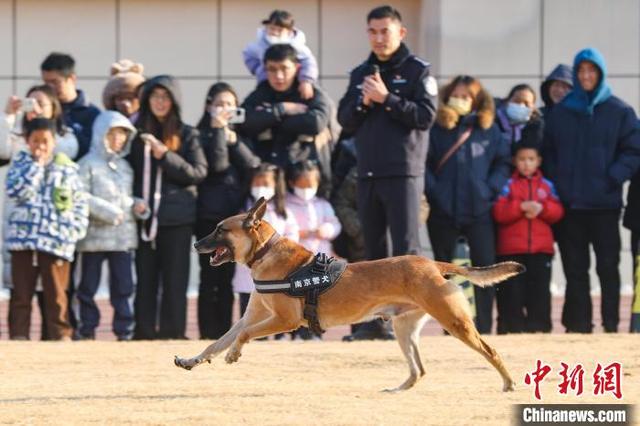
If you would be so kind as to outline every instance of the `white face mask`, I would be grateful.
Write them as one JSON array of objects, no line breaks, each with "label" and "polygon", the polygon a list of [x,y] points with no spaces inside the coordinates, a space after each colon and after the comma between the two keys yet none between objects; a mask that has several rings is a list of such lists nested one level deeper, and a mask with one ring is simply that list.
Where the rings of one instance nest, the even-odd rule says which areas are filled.
[{"label": "white face mask", "polygon": [[254,186],[252,187],[251,188],[251,194],[254,199],[257,200],[263,197],[268,201],[269,200],[275,195],[275,188],[266,186]]},{"label": "white face mask", "polygon": [[294,194],[300,198],[306,201],[308,201],[314,198],[317,192],[317,188],[302,188],[294,187]]},{"label": "white face mask", "polygon": [[281,35],[279,36],[270,35],[266,35],[266,39],[268,43],[272,45],[275,44],[286,44],[290,42],[290,37]]}]

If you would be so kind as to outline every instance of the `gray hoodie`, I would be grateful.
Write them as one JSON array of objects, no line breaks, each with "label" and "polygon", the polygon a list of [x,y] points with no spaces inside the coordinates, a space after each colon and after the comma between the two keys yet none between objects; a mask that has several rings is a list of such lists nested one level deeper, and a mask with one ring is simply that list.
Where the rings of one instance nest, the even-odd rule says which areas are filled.
[{"label": "gray hoodie", "polygon": [[[77,251],[82,252],[115,251],[128,251],[136,248],[138,244],[136,218],[133,212],[133,206],[136,201],[133,197],[133,171],[125,158],[130,152],[132,140],[137,131],[126,117],[115,111],[105,111],[98,116],[93,124],[92,139],[89,153],[79,161],[80,170],[79,174],[86,190],[90,195],[89,200],[90,222],[86,237],[77,243]],[[123,149],[116,154],[107,147],[106,136],[110,129],[116,127],[128,129],[129,136]]]}]

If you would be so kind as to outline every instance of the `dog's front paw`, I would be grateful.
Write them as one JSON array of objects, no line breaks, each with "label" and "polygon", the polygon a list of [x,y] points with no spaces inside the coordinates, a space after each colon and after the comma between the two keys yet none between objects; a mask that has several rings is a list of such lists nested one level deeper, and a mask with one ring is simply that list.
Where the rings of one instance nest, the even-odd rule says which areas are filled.
[{"label": "dog's front paw", "polygon": [[236,362],[237,362],[241,355],[241,351],[234,347],[232,347],[227,353],[225,357],[225,361],[229,364]]},{"label": "dog's front paw", "polygon": [[194,367],[204,362],[204,360],[200,358],[194,358],[186,359],[180,358],[176,355],[174,359],[174,364],[178,367],[179,367],[183,368],[187,370],[191,370]]}]

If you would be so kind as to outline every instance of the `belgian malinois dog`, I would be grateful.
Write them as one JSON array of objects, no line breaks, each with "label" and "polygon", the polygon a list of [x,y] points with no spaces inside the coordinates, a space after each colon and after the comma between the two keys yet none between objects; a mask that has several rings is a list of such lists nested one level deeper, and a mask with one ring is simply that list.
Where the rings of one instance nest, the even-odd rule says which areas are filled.
[{"label": "belgian malinois dog", "polygon": [[[408,363],[410,373],[409,378],[391,392],[409,389],[425,374],[418,347],[420,331],[429,317],[436,319],[448,332],[485,357],[503,379],[503,391],[514,390],[514,383],[497,352],[482,339],[474,325],[468,303],[460,288],[445,277],[459,274],[478,286],[490,286],[524,271],[524,266],[514,262],[506,262],[482,268],[463,267],[448,263],[438,262],[419,256],[408,255],[372,261],[348,264],[337,284],[319,296],[317,312],[322,329],[365,321],[378,317],[391,318],[397,340]],[[222,221],[211,234],[194,245],[200,254],[211,253],[210,264],[216,266],[232,261],[249,265],[254,280],[283,280],[299,268],[313,260],[314,254],[289,239],[279,238],[271,225],[262,219],[266,209],[266,200],[260,199],[247,213],[236,215]],[[225,359],[228,364],[238,361],[243,345],[252,339],[295,330],[301,326],[308,326],[303,314],[304,299],[291,297],[283,293],[258,293],[253,291],[245,314],[226,334],[209,346],[199,355],[189,359],[175,358],[175,365],[189,370],[205,362],[211,362],[212,358],[228,348]]]}]

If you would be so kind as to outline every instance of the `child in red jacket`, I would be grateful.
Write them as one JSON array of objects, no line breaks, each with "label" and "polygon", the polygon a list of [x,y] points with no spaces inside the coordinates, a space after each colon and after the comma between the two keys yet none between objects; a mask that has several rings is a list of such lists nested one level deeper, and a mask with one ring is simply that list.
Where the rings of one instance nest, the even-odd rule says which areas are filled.
[{"label": "child in red jacket", "polygon": [[524,139],[512,146],[514,173],[505,186],[493,207],[493,215],[498,227],[497,254],[501,261],[510,260],[518,262],[526,266],[526,272],[498,286],[496,292],[498,312],[498,334],[526,332],[551,332],[551,296],[550,292],[551,262],[554,251],[554,241],[551,225],[562,218],[564,211],[551,182],[543,177],[539,169],[541,162],[538,142]]}]

